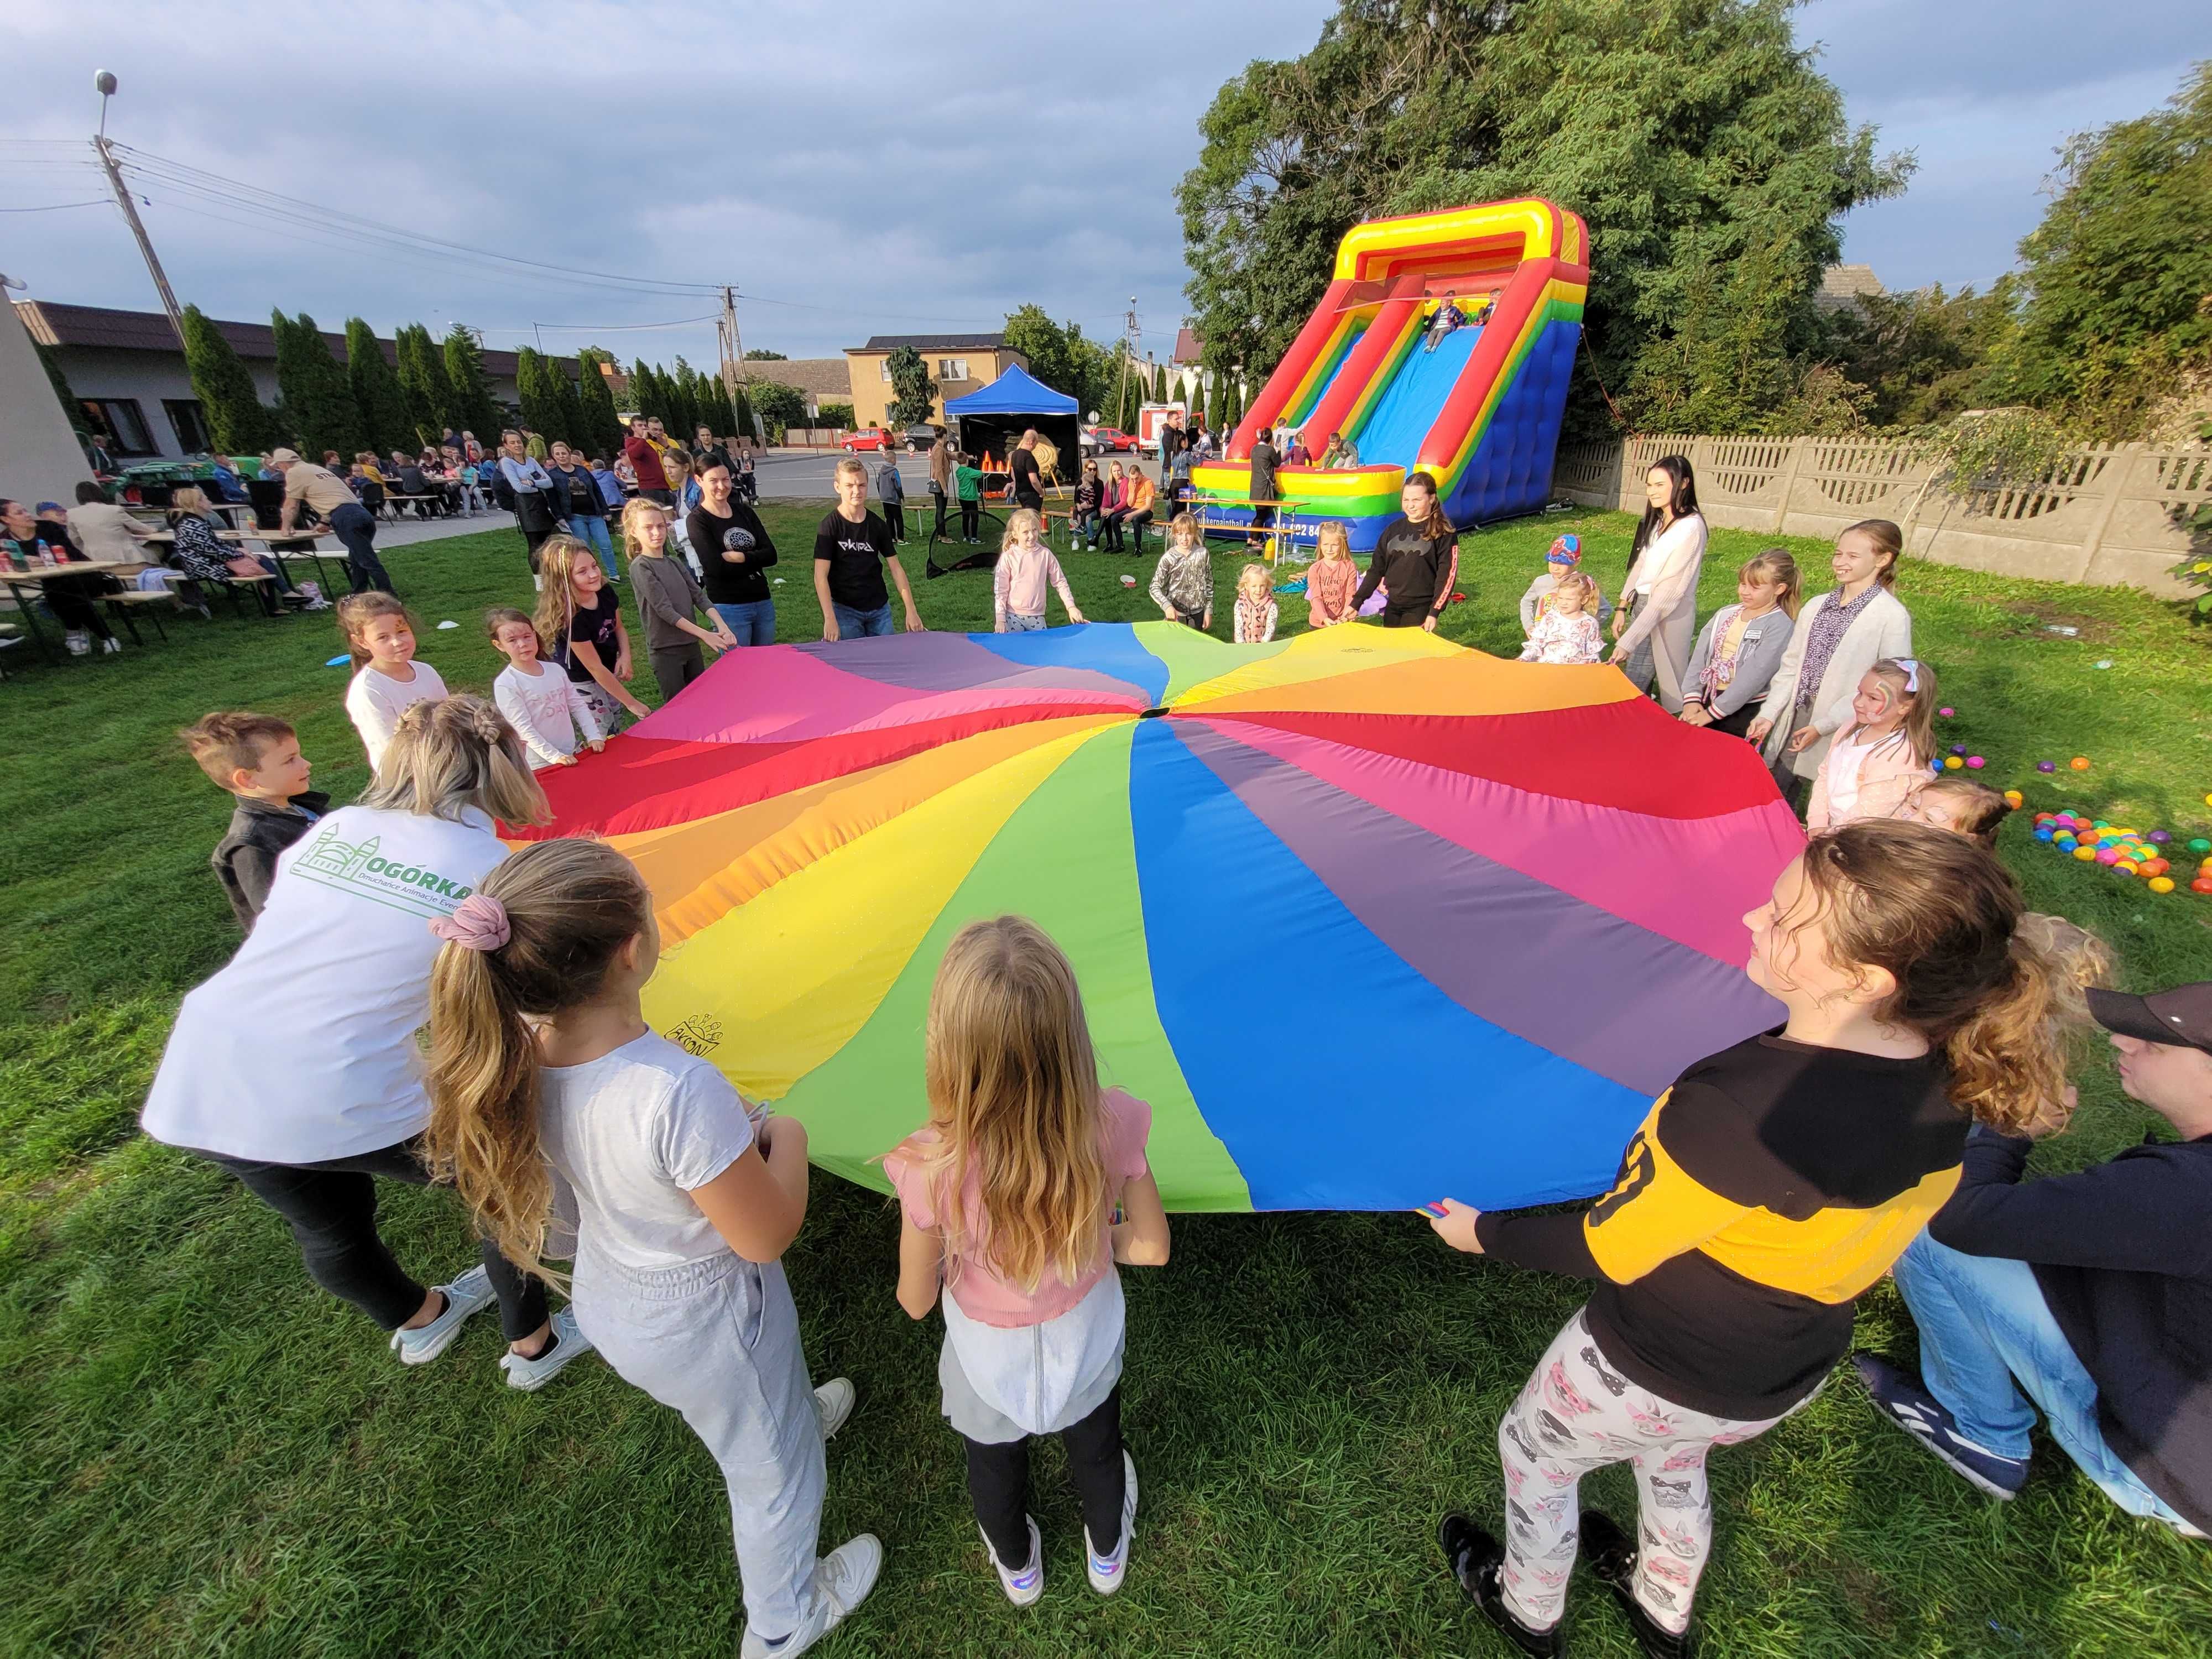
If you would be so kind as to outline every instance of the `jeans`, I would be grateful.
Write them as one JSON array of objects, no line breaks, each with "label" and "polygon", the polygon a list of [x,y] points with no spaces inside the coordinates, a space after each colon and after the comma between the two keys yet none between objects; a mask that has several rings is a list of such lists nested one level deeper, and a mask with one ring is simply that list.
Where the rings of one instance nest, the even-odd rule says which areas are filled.
[{"label": "jeans", "polygon": [[833,601],[832,607],[841,639],[888,635],[894,632],[891,609],[888,603],[872,611],[859,611]]},{"label": "jeans", "polygon": [[375,520],[367,509],[356,503],[341,504],[329,517],[329,527],[347,549],[348,573],[353,592],[375,589],[394,592],[390,579],[374,549]]},{"label": "jeans", "polygon": [[2105,1441],[2097,1421],[2097,1389],[2058,1326],[2027,1261],[1969,1255],[1937,1243],[1923,1232],[1895,1263],[1894,1278],[1920,1332],[1922,1376],[1929,1392],[1954,1415],[1960,1435],[1996,1455],[2027,1459],[2036,1405],[2043,1409],[2050,1433],[2075,1462],[2124,1511],[2194,1530],[2142,1482]]},{"label": "jeans", "polygon": [[971,542],[976,539],[980,526],[981,500],[963,499],[959,503],[963,537]]},{"label": "jeans", "polygon": [[607,577],[611,581],[620,580],[615,563],[613,549],[605,519],[599,516],[575,514],[569,518],[570,533],[597,553]]},{"label": "jeans", "polygon": [[[1117,1386],[1091,1414],[1060,1431],[1071,1482],[1075,1486],[1091,1546],[1109,1554],[1118,1547],[1121,1529],[1125,1478]],[[994,1444],[964,1439],[969,1492],[978,1522],[1004,1567],[1017,1572],[1030,1565],[1030,1541],[1027,1521],[1030,1441],[1025,1438]]]},{"label": "jeans", "polygon": [[1099,532],[1101,520],[1099,513],[1094,508],[1078,513],[1072,520],[1071,530],[1073,538],[1082,543],[1087,548],[1095,542]]},{"label": "jeans", "polygon": [[732,604],[715,604],[712,607],[730,629],[740,646],[767,646],[775,642],[776,617],[775,603],[772,599]]},{"label": "jeans", "polygon": [[[428,1295],[427,1288],[402,1270],[376,1231],[376,1177],[421,1186],[431,1183],[415,1139],[348,1158],[295,1166],[200,1153],[238,1176],[246,1188],[289,1224],[311,1279],[327,1292],[357,1307],[384,1329],[395,1330],[416,1314]],[[507,1261],[488,1239],[482,1246],[482,1260],[498,1299],[502,1330],[510,1343],[527,1337],[547,1322],[545,1285]]]}]

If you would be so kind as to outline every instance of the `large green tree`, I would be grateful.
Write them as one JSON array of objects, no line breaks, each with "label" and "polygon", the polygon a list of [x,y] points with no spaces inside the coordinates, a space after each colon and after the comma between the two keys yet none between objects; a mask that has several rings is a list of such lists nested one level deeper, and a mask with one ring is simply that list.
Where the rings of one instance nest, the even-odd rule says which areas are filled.
[{"label": "large green tree", "polygon": [[279,311],[272,314],[277,378],[283,411],[301,446],[314,458],[331,450],[348,460],[366,446],[367,439],[347,375],[310,315],[303,313],[295,320]]},{"label": "large green tree", "polygon": [[[252,453],[276,445],[280,436],[276,416],[261,403],[250,373],[218,328],[196,306],[187,305],[183,312],[186,365],[213,446],[221,453]],[[64,404],[75,418],[74,402]]]},{"label": "large green tree", "polygon": [[523,424],[550,441],[556,439],[568,441],[559,383],[560,371],[540,352],[531,347],[521,347],[517,353],[516,384]]},{"label": "large green tree", "polygon": [[346,374],[368,446],[383,455],[396,448],[414,452],[425,441],[418,437],[396,371],[373,329],[363,319],[349,318],[344,329],[347,345]]},{"label": "large green tree", "polygon": [[2133,436],[2152,402],[2176,387],[2178,376],[2212,363],[2212,61],[2194,65],[2179,92],[2162,109],[2075,137],[2062,155],[2058,193],[2036,229],[2021,245],[2027,296],[2018,334],[2000,356],[1991,390],[1995,397],[2050,406],[2100,436]]},{"label": "large green tree", "polygon": [[[1793,37],[1785,0],[1345,0],[1304,58],[1255,64],[1224,86],[1202,119],[1203,151],[1178,190],[1199,330],[1221,357],[1259,380],[1274,365],[1328,283],[1338,239],[1361,219],[1528,195],[1542,196],[1583,216],[1592,233],[1591,280],[1584,333],[1600,374],[1638,422],[1741,423],[1791,396],[1817,332],[1811,295],[1839,250],[1838,215],[1903,187],[1911,157],[1877,160],[1872,129],[1848,125],[1840,95]],[[1578,374],[1570,418],[1582,430],[1606,422],[1598,392]],[[1654,349],[1686,335],[1686,344],[1645,362]]]},{"label": "large green tree", "polygon": [[402,327],[395,333],[396,374],[405,404],[406,418],[419,443],[439,443],[448,427],[458,435],[461,428],[453,391],[440,347],[425,325],[415,324]]},{"label": "large green tree", "polygon": [[594,454],[611,459],[619,449],[623,435],[611,390],[600,365],[615,362],[612,354],[596,348],[586,348],[579,352],[579,412],[583,428],[583,441]]},{"label": "large green tree", "polygon": [[756,379],[751,384],[752,404],[773,441],[779,438],[786,428],[806,420],[805,396],[798,390],[775,381]]},{"label": "large green tree", "polygon": [[929,420],[934,412],[939,384],[929,374],[927,360],[912,346],[902,346],[892,350],[885,359],[894,393],[887,416],[893,427],[902,428]]},{"label": "large green tree", "polygon": [[506,418],[491,395],[480,347],[475,337],[459,324],[454,324],[442,343],[442,359],[451,397],[450,413],[457,430],[472,432],[487,451],[495,450]]},{"label": "large green tree", "polygon": [[1969,408],[1984,405],[1991,360],[2007,351],[2017,330],[2019,279],[2008,274],[1979,294],[1969,286],[1951,295],[1938,284],[1917,292],[1863,295],[1827,319],[1821,355],[1846,381],[1863,390],[1865,422],[1876,427],[1917,426],[1945,421]]}]

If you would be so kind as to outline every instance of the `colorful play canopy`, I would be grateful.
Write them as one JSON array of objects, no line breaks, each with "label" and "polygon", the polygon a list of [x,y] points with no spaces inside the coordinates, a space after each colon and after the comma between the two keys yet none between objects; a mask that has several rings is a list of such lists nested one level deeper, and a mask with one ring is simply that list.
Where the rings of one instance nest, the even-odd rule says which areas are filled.
[{"label": "colorful play canopy", "polygon": [[600,833],[636,860],[651,884],[667,952],[646,999],[654,1028],[715,1062],[740,1090],[804,1118],[817,1163],[881,1188],[873,1158],[923,1121],[923,1017],[943,947],[968,921],[1013,911],[1036,920],[1077,967],[1105,1079],[1152,1102],[1153,1164],[1170,1206],[1184,1209],[1401,1208],[1446,1194],[1488,1208],[1579,1197],[1603,1188],[1648,1102],[1687,1063],[1778,1019],[1778,1007],[1745,980],[1742,921],[1802,842],[1752,746],[1670,720],[1613,670],[1507,663],[1415,631],[1347,627],[1238,647],[1164,622],[994,636],[927,634],[737,651],[604,753],[544,777],[559,818],[544,835]]}]

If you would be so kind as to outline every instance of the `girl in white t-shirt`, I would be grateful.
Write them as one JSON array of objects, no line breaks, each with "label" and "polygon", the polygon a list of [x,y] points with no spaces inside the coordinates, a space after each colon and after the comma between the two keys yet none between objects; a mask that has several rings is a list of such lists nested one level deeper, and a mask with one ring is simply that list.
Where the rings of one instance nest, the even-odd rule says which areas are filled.
[{"label": "girl in white t-shirt", "polygon": [[1896,817],[1929,780],[1936,748],[1933,725],[1937,692],[1933,668],[1914,659],[1886,659],[1875,663],[1862,678],[1851,706],[1851,720],[1835,737],[1814,780],[1807,820],[1809,834],[1863,819]]},{"label": "girl in white t-shirt", "polygon": [[528,614],[512,607],[495,607],[486,613],[487,635],[510,662],[494,681],[494,700],[525,741],[535,765],[574,766],[580,729],[586,744],[595,753],[604,750],[605,738],[583,692],[560,667],[548,669],[541,659],[537,627]]},{"label": "girl in white t-shirt", "polygon": [[416,703],[445,698],[448,690],[436,670],[414,660],[416,633],[411,617],[396,596],[379,589],[353,594],[340,601],[335,612],[356,667],[345,696],[345,709],[363,741],[373,774],[376,772],[404,712]]},{"label": "girl in white t-shirt", "polygon": [[312,1279],[386,1328],[402,1364],[422,1365],[442,1354],[469,1316],[497,1299],[509,1348],[501,1362],[511,1386],[534,1390],[589,1347],[566,1310],[548,1318],[545,1289],[486,1243],[482,1264],[443,1284],[428,1287],[402,1269],[376,1231],[376,1178],[425,1185],[431,1177],[420,1140],[431,1115],[415,1036],[428,1017],[436,944],[425,922],[445,918],[507,854],[494,823],[539,824],[550,816],[519,738],[489,702],[466,695],[410,708],[399,721],[379,779],[356,803],[327,814],[283,854],[257,925],[227,965],[185,997],[140,1119],[148,1136],[219,1163],[289,1223]]},{"label": "girl in white t-shirt", "polygon": [[1145,1155],[1151,1108],[1119,1090],[1103,1091],[1073,969],[1054,941],[1030,921],[1006,916],[968,925],[946,948],[933,987],[925,1029],[928,1121],[884,1159],[903,1211],[897,1297],[910,1317],[922,1320],[942,1300],[946,1336],[939,1366],[945,1416],[964,1439],[970,1499],[1004,1592],[1018,1607],[1033,1603],[1043,1591],[1039,1528],[1026,1510],[1029,1439],[1046,1432],[1060,1434],[1085,1522],[1087,1581],[1102,1595],[1121,1587],[1138,1497],[1134,1466],[1121,1442],[1119,1398],[1125,1320],[1115,1261],[1160,1266],[1169,1256],[1169,1224]]},{"label": "girl in white t-shirt", "polygon": [[866,1595],[881,1567],[882,1546],[864,1533],[817,1560],[826,1440],[851,1413],[855,1390],[846,1378],[811,1389],[792,1297],[780,1261],[805,1220],[808,1179],[805,1129],[794,1119],[754,1115],[716,1068],[652,1032],[641,1013],[641,994],[658,961],[659,937],[648,893],[634,866],[603,842],[566,838],[529,845],[501,865],[436,930],[445,943],[431,977],[430,1143],[487,1231],[520,1261],[572,1254],[574,1309],[580,1327],[623,1377],[683,1416],[714,1455],[726,1478],[746,1618],[741,1659],[805,1652]]}]

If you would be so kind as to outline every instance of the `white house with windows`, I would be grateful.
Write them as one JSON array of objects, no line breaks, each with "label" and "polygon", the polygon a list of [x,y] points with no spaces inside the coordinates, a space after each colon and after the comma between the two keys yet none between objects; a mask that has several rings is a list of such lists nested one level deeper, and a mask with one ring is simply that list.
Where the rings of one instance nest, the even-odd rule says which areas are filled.
[{"label": "white house with windows", "polygon": [[[180,345],[165,313],[110,309],[34,300],[14,302],[30,337],[50,352],[77,400],[70,418],[121,463],[181,458],[207,453],[209,437]],[[277,401],[274,337],[269,324],[218,320],[215,323],[251,374],[262,402]],[[490,393],[496,402],[516,404],[514,353],[486,349],[482,354]],[[344,336],[325,331],[323,336],[341,364],[346,356]],[[388,361],[396,361],[393,342],[379,337]],[[489,447],[497,434],[477,434]],[[574,376],[574,363],[563,360],[562,367]]]}]

